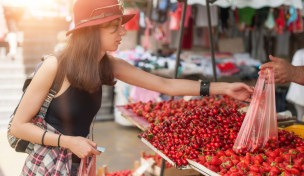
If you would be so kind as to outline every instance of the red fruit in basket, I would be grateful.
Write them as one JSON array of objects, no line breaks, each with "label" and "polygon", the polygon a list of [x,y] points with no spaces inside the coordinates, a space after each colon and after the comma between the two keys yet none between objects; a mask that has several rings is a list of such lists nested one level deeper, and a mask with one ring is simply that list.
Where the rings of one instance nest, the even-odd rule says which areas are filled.
[{"label": "red fruit in basket", "polygon": [[297,158],[304,158],[304,151],[303,153],[299,153],[297,154]]},{"label": "red fruit in basket", "polygon": [[255,165],[252,165],[249,167],[250,171],[254,172],[259,173],[260,171],[259,167]]},{"label": "red fruit in basket", "polygon": [[282,164],[284,163],[280,163],[278,164],[279,168],[283,169],[284,168],[285,168],[286,165]]},{"label": "red fruit in basket", "polygon": [[283,158],[281,157],[276,157],[274,161],[274,162],[278,163],[282,163],[283,162]]},{"label": "red fruit in basket", "polygon": [[211,165],[213,165],[217,166],[222,164],[222,162],[218,157],[214,156],[210,158],[212,159],[210,161]]},{"label": "red fruit in basket", "polygon": [[271,172],[275,172],[273,173],[280,174],[281,172],[281,170],[276,166],[272,166],[271,170],[269,171]]},{"label": "red fruit in basket", "polygon": [[229,171],[232,173],[237,173],[238,171],[239,170],[235,167],[231,167]]},{"label": "red fruit in basket", "polygon": [[279,174],[275,172],[271,171],[270,171],[268,176],[279,176]]},{"label": "red fruit in basket", "polygon": [[234,165],[230,159],[229,158],[225,158],[227,159],[224,159],[221,165],[222,166],[228,170],[232,167],[234,166]]},{"label": "red fruit in basket", "polygon": [[182,161],[182,165],[187,165],[188,163],[188,161],[184,159]]},{"label": "red fruit in basket", "polygon": [[221,150],[219,150],[216,154],[216,156],[221,157],[221,156],[225,156],[225,152]]},{"label": "red fruit in basket", "polygon": [[225,169],[221,169],[223,170],[220,170],[219,174],[221,175],[225,175],[227,172],[227,170]]},{"label": "red fruit in basket", "polygon": [[303,164],[304,164],[304,158],[297,158],[293,160],[294,165],[299,165],[299,166]]},{"label": "red fruit in basket", "polygon": [[142,111],[138,109],[137,111],[136,109],[136,114],[140,116],[142,115]]},{"label": "red fruit in basket", "polygon": [[211,165],[207,168],[211,170],[212,170],[212,171],[217,173],[218,171],[219,173],[219,167],[212,165]]},{"label": "red fruit in basket", "polygon": [[304,152],[304,146],[302,146],[300,147],[295,148],[300,152]]},{"label": "red fruit in basket", "polygon": [[282,160],[289,161],[291,160],[291,154],[287,153],[285,154],[283,154],[282,158],[284,159]]},{"label": "red fruit in basket", "polygon": [[235,166],[236,165],[241,161],[237,160],[232,160],[232,162]]},{"label": "red fruit in basket", "polygon": [[295,168],[291,168],[291,170],[289,172],[293,175],[300,175],[300,171],[299,170]]},{"label": "red fruit in basket", "polygon": [[231,173],[230,176],[242,176],[242,174],[238,172],[234,172],[236,173]]},{"label": "red fruit in basket", "polygon": [[271,166],[270,165],[268,166],[264,166],[264,171],[266,172],[270,172],[271,170]]},{"label": "red fruit in basket", "polygon": [[240,159],[239,156],[238,156],[234,154],[231,155],[232,160],[239,160]]},{"label": "red fruit in basket", "polygon": [[236,166],[239,170],[244,170],[248,171],[249,170],[248,165],[243,162],[239,162]]},{"label": "red fruit in basket", "polygon": [[265,156],[261,155],[263,154],[259,154],[254,157],[254,162],[257,162],[259,164],[263,163]]},{"label": "red fruit in basket", "polygon": [[228,157],[229,157],[235,153],[230,149],[229,149],[225,151],[225,155]]},{"label": "red fruit in basket", "polygon": [[266,162],[270,163],[275,162],[275,158],[269,157],[267,157],[266,160]]},{"label": "red fruit in basket", "polygon": [[277,151],[273,151],[269,150],[267,151],[266,151],[265,155],[270,157],[273,158],[277,158],[275,157],[279,156],[279,152]]}]

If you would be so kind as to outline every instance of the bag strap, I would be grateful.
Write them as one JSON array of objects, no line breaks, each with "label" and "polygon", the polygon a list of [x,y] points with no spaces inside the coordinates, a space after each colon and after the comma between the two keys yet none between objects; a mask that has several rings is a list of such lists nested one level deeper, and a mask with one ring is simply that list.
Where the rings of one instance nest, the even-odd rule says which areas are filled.
[{"label": "bag strap", "polygon": [[[38,113],[37,118],[38,116],[37,123],[37,124],[42,126],[42,122],[44,119],[50,104],[54,97],[58,92],[60,89],[62,85],[64,80],[64,76],[60,75],[60,71],[57,70],[57,72],[55,78],[47,96],[42,105]],[[51,55],[46,55],[45,57],[44,55],[44,60],[49,56]],[[57,79],[58,77],[58,81]]]}]

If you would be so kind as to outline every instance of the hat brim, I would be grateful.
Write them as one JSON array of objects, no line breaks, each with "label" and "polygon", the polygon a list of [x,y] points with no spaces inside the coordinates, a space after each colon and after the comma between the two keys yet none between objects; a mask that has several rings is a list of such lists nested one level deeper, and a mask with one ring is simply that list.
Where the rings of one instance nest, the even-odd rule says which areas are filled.
[{"label": "hat brim", "polygon": [[75,27],[71,30],[66,33],[66,36],[70,35],[70,34],[79,29],[85,28],[86,27],[99,25],[103,23],[111,21],[121,17],[122,19],[122,24],[124,24],[131,20],[136,14],[129,14],[127,15],[115,15],[107,17],[94,20],[90,21],[87,22],[79,25]]}]

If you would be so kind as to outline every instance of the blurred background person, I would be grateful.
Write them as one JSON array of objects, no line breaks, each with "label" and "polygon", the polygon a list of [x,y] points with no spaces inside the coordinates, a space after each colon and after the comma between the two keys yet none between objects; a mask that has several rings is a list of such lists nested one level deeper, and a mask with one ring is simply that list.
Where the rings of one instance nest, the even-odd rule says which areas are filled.
[{"label": "blurred background person", "polygon": [[6,34],[6,39],[9,44],[9,51],[7,55],[7,57],[9,57],[13,60],[15,59],[17,54],[18,40],[18,24],[17,26],[18,21],[22,18],[24,11],[22,7],[18,7],[18,3],[17,5],[14,1],[10,1],[4,0],[2,2],[4,14],[6,20],[8,31],[7,36]]},{"label": "blurred background person", "polygon": [[[289,101],[293,103],[295,108],[297,112],[297,120],[302,121],[303,121],[304,111],[304,86],[292,82],[290,85],[286,98]],[[302,66],[303,69],[304,65],[304,49],[299,49],[294,55],[292,61],[292,65],[295,66]],[[303,70],[302,75],[304,75],[304,71]],[[299,78],[301,78],[300,76]],[[303,79],[302,81],[304,81]]]}]

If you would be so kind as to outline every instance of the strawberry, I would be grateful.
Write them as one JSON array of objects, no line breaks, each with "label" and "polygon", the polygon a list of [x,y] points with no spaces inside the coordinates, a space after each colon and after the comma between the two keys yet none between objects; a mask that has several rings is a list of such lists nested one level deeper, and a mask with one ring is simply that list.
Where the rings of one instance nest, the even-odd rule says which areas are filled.
[{"label": "strawberry", "polygon": [[281,168],[285,168],[285,165],[283,163],[279,163],[279,167]]},{"label": "strawberry", "polygon": [[232,160],[239,160],[240,159],[239,156],[238,156],[234,154],[232,156]]},{"label": "strawberry", "polygon": [[276,157],[274,161],[274,162],[279,163],[283,162],[283,158],[281,157]]},{"label": "strawberry", "polygon": [[295,148],[300,152],[304,152],[304,146],[302,146],[300,147]]},{"label": "strawberry", "polygon": [[237,173],[238,171],[239,170],[235,167],[231,167],[229,171],[231,171],[231,173]]},{"label": "strawberry", "polygon": [[270,172],[271,170],[271,166],[270,165],[268,166],[264,166],[264,171],[266,172]]},{"label": "strawberry", "polygon": [[204,155],[203,155],[199,157],[199,161],[202,163],[205,163],[206,161],[206,159]]},{"label": "strawberry", "polygon": [[296,176],[300,175],[300,171],[299,170],[295,168],[291,168],[290,172],[292,175],[296,175]]},{"label": "strawberry", "polygon": [[304,158],[304,153],[298,153],[297,156],[297,158]]},{"label": "strawberry", "polygon": [[270,171],[269,174],[269,176],[279,176],[279,174],[273,171]]},{"label": "strawberry", "polygon": [[266,162],[270,163],[274,162],[275,158],[269,157],[267,157],[266,160]]},{"label": "strawberry", "polygon": [[260,164],[264,161],[265,156],[260,154],[258,156],[257,154],[254,158],[254,162],[256,162]]},{"label": "strawberry", "polygon": [[302,165],[304,162],[304,158],[297,158],[293,160],[294,165]]},{"label": "strawberry", "polygon": [[212,165],[208,165],[210,166],[206,167],[214,172],[217,172],[215,173],[219,172],[219,167]]},{"label": "strawberry", "polygon": [[243,162],[239,162],[236,167],[240,170],[244,170],[248,171],[249,169],[248,170],[248,165],[247,165]]},{"label": "strawberry", "polygon": [[259,167],[255,165],[251,165],[250,167],[250,171],[254,172],[259,173],[260,171]]},{"label": "strawberry", "polygon": [[249,172],[245,175],[252,176],[261,176],[261,174],[259,173],[253,172],[251,171]]},{"label": "strawberry", "polygon": [[223,170],[220,170],[219,174],[221,175],[225,175],[227,172],[227,170],[225,169],[221,169]]},{"label": "strawberry", "polygon": [[242,176],[242,174],[238,172],[234,172],[236,173],[231,173],[230,176]]},{"label": "strawberry", "polygon": [[228,170],[232,167],[233,167],[233,165],[232,161],[228,158],[227,158],[224,160],[223,161],[221,165],[222,166]]},{"label": "strawberry", "polygon": [[264,162],[262,164],[263,167],[270,166],[272,165],[268,164],[270,163]]},{"label": "strawberry", "polygon": [[212,159],[210,161],[211,165],[213,165],[218,166],[222,164],[222,162],[218,157],[214,156],[210,158]]},{"label": "strawberry", "polygon": [[273,158],[277,157],[279,154],[279,153],[280,152],[276,151],[267,150],[265,153],[266,156]]},{"label": "strawberry", "polygon": [[283,154],[283,160],[287,161],[291,161],[291,154],[287,153],[285,154]]},{"label": "strawberry", "polygon": [[228,157],[232,156],[234,153],[231,149],[229,149],[225,151],[225,155]]},{"label": "strawberry", "polygon": [[224,151],[220,150],[216,153],[216,156],[221,157],[222,156],[226,156]]},{"label": "strawberry", "polygon": [[283,161],[284,166],[288,166],[290,163],[289,161]]},{"label": "strawberry", "polygon": [[264,168],[265,173],[266,172],[270,172],[271,168],[271,165],[269,163],[265,162],[263,162],[262,165]]},{"label": "strawberry", "polygon": [[236,165],[241,161],[237,160],[232,160],[232,162],[235,166]]},{"label": "strawberry", "polygon": [[296,154],[300,152],[296,149],[291,149],[287,152],[291,154]]},{"label": "strawberry", "polygon": [[290,172],[286,171],[282,173],[284,176],[292,176],[292,174]]},{"label": "strawberry", "polygon": [[276,166],[272,166],[271,171],[269,172],[273,172],[279,174],[281,173],[281,170]]}]

